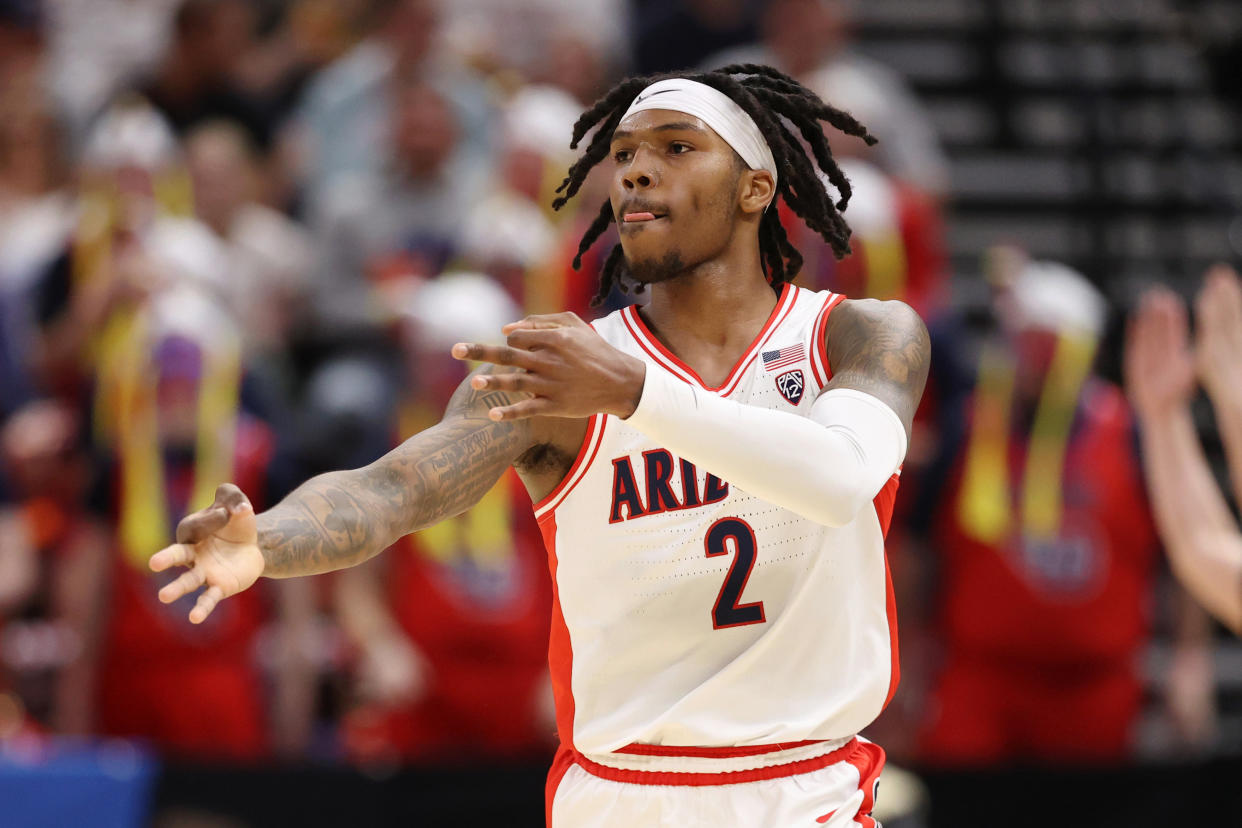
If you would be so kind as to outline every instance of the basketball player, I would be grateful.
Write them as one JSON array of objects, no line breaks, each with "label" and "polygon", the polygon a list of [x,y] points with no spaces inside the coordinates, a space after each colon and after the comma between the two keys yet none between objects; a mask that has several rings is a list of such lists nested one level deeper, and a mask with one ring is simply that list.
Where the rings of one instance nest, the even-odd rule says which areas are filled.
[{"label": "basketball player", "polygon": [[[265,577],[287,577],[339,569],[377,554],[399,537],[465,510],[513,464],[529,489],[547,546],[554,590],[550,659],[562,746],[548,781],[548,820],[554,826],[707,825],[868,827],[884,753],[857,735],[884,707],[897,685],[896,626],[883,545],[913,416],[926,379],[929,347],[925,327],[909,306],[810,293],[789,284],[801,263],[770,205],[779,196],[842,256],[850,233],[841,216],[850,188],[832,159],[819,120],[871,142],[863,126],[768,66],[740,65],[694,76],[627,79],[607,94],[575,124],[574,145],[598,125],[585,153],[571,169],[558,206],[573,196],[592,167],[608,158],[611,193],[579,247],[584,252],[614,220],[622,236],[602,274],[600,296],[618,282],[651,290],[651,300],[588,325],[571,314],[533,317],[505,327],[506,345],[457,344],[453,356],[485,362],[457,391],[442,421],[365,468],[315,477],[257,518],[240,489],[222,485],[215,503],[178,526],[178,542],[152,557],[152,568],[190,567],[159,594],[168,601],[206,585],[190,617],[201,622],[221,600]],[[835,205],[815,165],[841,196]]]},{"label": "basketball player", "polygon": [[1175,575],[1200,604],[1234,632],[1242,636],[1242,536],[1216,483],[1196,434],[1190,403],[1200,383],[1212,402],[1228,462],[1236,499],[1242,503],[1242,285],[1233,270],[1222,265],[1212,268],[1196,302],[1197,335],[1193,352],[1188,342],[1186,308],[1176,295],[1164,287],[1152,290],[1145,297],[1127,335],[1125,368],[1128,389],[1140,418],[1148,489],[1161,536],[1166,546]]}]

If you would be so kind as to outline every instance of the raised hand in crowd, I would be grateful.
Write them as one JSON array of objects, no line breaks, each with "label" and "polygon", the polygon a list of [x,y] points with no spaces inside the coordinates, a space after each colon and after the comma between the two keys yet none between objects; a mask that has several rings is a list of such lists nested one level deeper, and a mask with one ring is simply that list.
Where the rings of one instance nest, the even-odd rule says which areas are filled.
[{"label": "raised hand in crowd", "polygon": [[1198,332],[1194,352],[1189,344],[1187,310],[1179,298],[1166,288],[1155,288],[1145,295],[1126,336],[1125,361],[1126,384],[1140,419],[1148,489],[1156,519],[1176,577],[1203,607],[1236,632],[1242,633],[1242,536],[1215,481],[1198,438],[1189,403],[1200,380],[1212,399],[1232,470],[1236,492],[1242,474],[1242,408],[1232,400],[1239,392],[1230,377],[1239,372],[1238,364],[1242,359],[1242,335],[1237,328],[1242,317],[1242,294],[1237,275],[1226,266],[1212,268],[1197,301]]}]

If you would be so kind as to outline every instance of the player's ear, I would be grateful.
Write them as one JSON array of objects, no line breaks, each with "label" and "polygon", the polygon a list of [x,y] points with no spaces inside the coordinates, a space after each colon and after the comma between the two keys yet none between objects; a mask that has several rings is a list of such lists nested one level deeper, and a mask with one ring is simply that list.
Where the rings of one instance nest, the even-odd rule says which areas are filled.
[{"label": "player's ear", "polygon": [[739,178],[740,206],[744,213],[761,213],[775,197],[775,183],[770,172],[762,170],[745,169]]}]

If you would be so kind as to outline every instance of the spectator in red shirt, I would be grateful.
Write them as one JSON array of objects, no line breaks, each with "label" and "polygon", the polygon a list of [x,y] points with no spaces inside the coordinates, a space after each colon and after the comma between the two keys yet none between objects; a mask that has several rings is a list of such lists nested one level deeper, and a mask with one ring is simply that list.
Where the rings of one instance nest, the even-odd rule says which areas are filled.
[{"label": "spectator in red shirt", "polygon": [[[97,694],[98,731],[110,735],[146,739],[169,755],[253,760],[274,754],[297,755],[307,739],[313,692],[308,660],[301,657],[311,610],[308,588],[291,582],[254,594],[203,625],[189,624],[184,606],[160,604],[151,583],[171,579],[151,574],[144,564],[153,540],[211,494],[219,480],[241,477],[264,493],[275,439],[269,426],[239,408],[240,341],[226,316],[200,296],[184,292],[137,320],[125,367],[110,398],[120,407],[109,502],[117,523],[104,583],[95,587],[111,597],[94,624],[104,631],[99,655]],[[265,630],[278,637],[271,694],[256,655]]]},{"label": "spectator in red shirt", "polygon": [[[980,765],[1019,760],[1118,762],[1129,756],[1145,688],[1136,666],[1151,633],[1150,612],[1157,575],[1157,541],[1145,499],[1129,409],[1120,390],[1091,373],[1105,317],[1105,299],[1079,274],[1059,264],[1027,261],[1011,252],[999,257],[994,308],[1000,334],[983,344],[974,392],[966,413],[965,440],[934,517],[934,540],[939,553],[937,634],[944,647],[944,663],[934,682],[921,737],[922,758],[938,765]],[[1204,625],[1186,621],[1182,681],[1170,684],[1183,732],[1205,733],[1212,690],[1209,662],[1201,658]]]}]

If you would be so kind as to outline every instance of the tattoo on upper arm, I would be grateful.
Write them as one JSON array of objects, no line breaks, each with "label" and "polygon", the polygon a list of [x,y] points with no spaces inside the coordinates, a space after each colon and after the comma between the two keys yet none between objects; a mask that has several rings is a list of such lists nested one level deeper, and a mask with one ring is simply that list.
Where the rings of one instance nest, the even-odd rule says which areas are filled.
[{"label": "tattoo on upper arm", "polygon": [[890,405],[905,425],[908,434],[927,379],[930,360],[930,342],[926,327],[915,311],[900,301],[856,300],[843,303],[830,314],[826,333],[828,359],[834,375],[828,388],[853,388],[873,395]]},{"label": "tattoo on upper arm", "polygon": [[[529,420],[494,422],[487,417],[490,408],[512,404],[527,395],[498,391],[477,392],[466,381],[457,389],[440,424],[415,435],[371,465],[360,469],[323,474],[306,482],[273,509],[259,516],[259,539],[267,564],[265,574],[276,576],[328,571],[357,563],[376,554],[403,535],[465,511],[490,490],[508,466],[532,446],[532,427]],[[509,369],[487,366],[479,370],[499,373]]]}]

